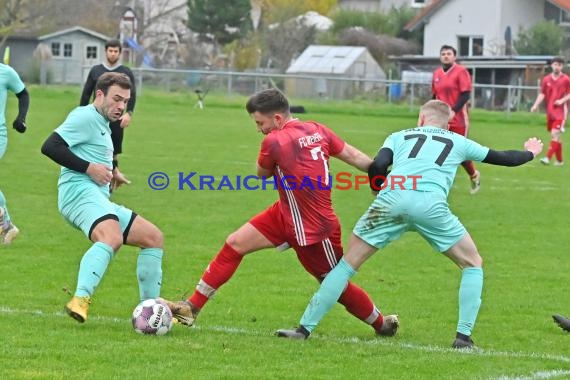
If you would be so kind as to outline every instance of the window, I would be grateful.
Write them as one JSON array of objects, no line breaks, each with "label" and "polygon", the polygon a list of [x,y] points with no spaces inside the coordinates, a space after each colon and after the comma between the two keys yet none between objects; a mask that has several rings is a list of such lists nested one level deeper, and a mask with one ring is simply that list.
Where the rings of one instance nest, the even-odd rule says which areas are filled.
[{"label": "window", "polygon": [[411,7],[414,8],[420,8],[425,6],[427,1],[428,0],[411,0]]},{"label": "window", "polygon": [[60,48],[61,48],[61,44],[58,42],[52,42],[51,44],[51,48],[52,56],[56,57],[61,55]]},{"label": "window", "polygon": [[570,12],[569,12],[562,10],[560,12],[560,24],[567,25],[569,25],[570,23]]},{"label": "window", "polygon": [[484,41],[482,37],[465,36],[463,37],[458,37],[458,55],[463,57],[470,56],[482,56],[484,48]]},{"label": "window", "polygon": [[87,46],[86,49],[86,59],[97,59],[97,46]]},{"label": "window", "polygon": [[72,44],[70,43],[66,43],[64,44],[63,55],[65,57],[72,57]]}]

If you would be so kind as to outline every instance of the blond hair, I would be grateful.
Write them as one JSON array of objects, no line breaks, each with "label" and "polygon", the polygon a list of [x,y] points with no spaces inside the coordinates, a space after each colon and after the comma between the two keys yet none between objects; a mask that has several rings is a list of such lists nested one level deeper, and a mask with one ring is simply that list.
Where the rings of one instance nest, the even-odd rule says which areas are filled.
[{"label": "blond hair", "polygon": [[431,125],[446,129],[448,128],[448,123],[450,118],[452,114],[452,110],[448,104],[442,101],[438,100],[428,100],[420,109],[420,115],[423,115],[424,119],[423,125]]}]

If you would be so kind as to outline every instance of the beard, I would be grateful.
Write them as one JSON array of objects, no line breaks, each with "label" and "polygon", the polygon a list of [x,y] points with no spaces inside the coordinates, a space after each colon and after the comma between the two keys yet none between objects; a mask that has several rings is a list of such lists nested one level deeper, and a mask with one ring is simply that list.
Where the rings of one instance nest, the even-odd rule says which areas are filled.
[{"label": "beard", "polygon": [[110,65],[114,65],[118,62],[119,58],[118,57],[114,58],[115,57],[111,58],[107,57],[107,60]]}]

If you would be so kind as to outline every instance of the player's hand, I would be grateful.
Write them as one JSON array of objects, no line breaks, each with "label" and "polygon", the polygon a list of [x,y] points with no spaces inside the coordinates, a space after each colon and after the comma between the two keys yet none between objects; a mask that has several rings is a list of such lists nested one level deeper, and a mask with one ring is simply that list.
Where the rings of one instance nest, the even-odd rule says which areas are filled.
[{"label": "player's hand", "polygon": [[534,156],[535,157],[541,153],[543,149],[543,144],[541,140],[537,138],[534,137],[529,139],[524,143],[524,146],[525,150],[530,151]]},{"label": "player's hand", "polygon": [[127,184],[125,185],[130,185],[131,181],[126,178],[122,172],[117,168],[116,167],[113,171],[113,177],[111,181],[111,190],[114,191],[121,186]]},{"label": "player's hand", "polygon": [[558,106],[559,106],[566,103],[567,102],[563,100],[565,99],[558,99],[553,103]]},{"label": "player's hand", "polygon": [[530,112],[536,112],[538,108],[536,105],[534,105],[530,108]]},{"label": "player's hand", "polygon": [[90,163],[88,167],[86,172],[91,178],[95,182],[99,185],[105,185],[109,184],[113,177],[112,172],[112,168],[107,167],[103,164],[95,163]]},{"label": "player's hand", "polygon": [[131,118],[131,114],[130,114],[127,112],[123,114],[120,120],[120,127],[122,128],[126,128],[129,126]]},{"label": "player's hand", "polygon": [[27,127],[24,121],[20,119],[15,119],[12,125],[14,129],[18,131],[19,133],[23,133],[26,131]]}]

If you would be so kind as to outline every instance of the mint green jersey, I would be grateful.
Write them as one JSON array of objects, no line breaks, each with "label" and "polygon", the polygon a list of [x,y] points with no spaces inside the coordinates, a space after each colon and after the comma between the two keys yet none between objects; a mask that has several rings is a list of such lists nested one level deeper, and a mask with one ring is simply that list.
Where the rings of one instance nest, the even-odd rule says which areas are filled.
[{"label": "mint green jersey", "polygon": [[6,128],[5,112],[8,90],[16,94],[19,93],[25,89],[25,85],[24,84],[17,73],[13,68],[9,66],[4,64],[0,64],[0,131],[5,130]]},{"label": "mint green jersey", "polygon": [[489,149],[459,134],[440,128],[429,126],[423,126],[393,133],[386,139],[382,147],[391,149],[394,155],[392,167],[389,178],[386,182],[387,186],[383,191],[396,190],[400,189],[399,182],[407,190],[443,192],[447,196],[452,185],[458,166],[465,160],[481,161],[487,156]]},{"label": "mint green jersey", "polygon": [[[112,169],[113,147],[111,136],[111,132],[108,120],[101,115],[91,103],[90,105],[77,107],[70,113],[66,119],[55,131],[58,134],[64,139],[73,153],[79,157],[89,162],[103,164]],[[58,184],[61,190],[63,184],[71,183],[84,182],[97,186],[93,180],[86,174],[62,167]],[[104,192],[108,194],[108,184],[100,187]]]}]

